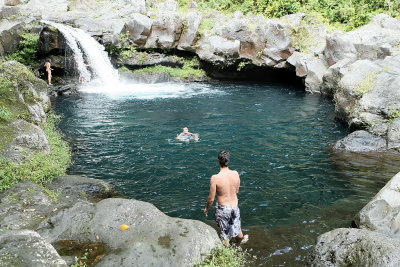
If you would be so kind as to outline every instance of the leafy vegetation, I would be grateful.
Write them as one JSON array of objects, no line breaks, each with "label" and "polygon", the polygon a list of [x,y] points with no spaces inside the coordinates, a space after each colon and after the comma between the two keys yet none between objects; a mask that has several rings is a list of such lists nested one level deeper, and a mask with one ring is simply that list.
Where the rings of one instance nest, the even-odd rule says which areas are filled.
[{"label": "leafy vegetation", "polygon": [[391,123],[395,120],[395,119],[400,118],[400,110],[396,109],[390,109],[388,113],[388,122]]},{"label": "leafy vegetation", "polygon": [[53,114],[49,114],[47,118],[47,123],[39,124],[47,136],[51,149],[50,154],[39,152],[33,155],[30,160],[19,164],[9,161],[3,158],[0,158],[0,191],[8,188],[21,181],[30,181],[40,185],[44,185],[53,180],[52,179],[65,173],[67,167],[70,163],[70,152],[68,146],[61,138],[60,134],[57,132],[56,127],[59,117]]},{"label": "leafy vegetation", "polygon": [[4,106],[0,106],[0,120],[7,121],[9,118],[11,114],[11,112],[7,109],[8,108]]},{"label": "leafy vegetation", "polygon": [[365,74],[365,78],[358,84],[354,91],[359,94],[362,95],[372,90],[373,88],[373,84],[375,79],[379,73],[371,72]]},{"label": "leafy vegetation", "polygon": [[107,52],[111,55],[117,57],[125,59],[129,58],[133,56],[133,54],[137,52],[135,48],[131,45],[129,43],[129,31],[125,32],[127,33],[121,33],[119,36],[119,44],[117,45],[112,45],[106,48]]},{"label": "leafy vegetation", "polygon": [[133,71],[136,73],[151,72],[149,73],[158,72],[162,72],[167,73],[172,77],[177,78],[182,80],[193,79],[197,79],[201,78],[206,77],[204,70],[200,69],[199,64],[199,62],[197,58],[195,58],[190,60],[186,59],[182,59],[180,60],[184,67],[180,68],[176,68],[159,65],[148,67]]},{"label": "leafy vegetation", "polygon": [[35,62],[38,45],[39,35],[27,32],[25,32],[20,35],[22,39],[19,44],[18,49],[11,54],[6,57],[6,60],[10,61],[13,60],[17,61],[25,65],[31,65]]},{"label": "leafy vegetation", "polygon": [[203,263],[195,265],[198,266],[216,267],[223,266],[230,266],[234,267],[249,266],[247,259],[250,255],[245,251],[243,251],[241,247],[235,246],[223,246],[214,250],[211,254],[207,256]]},{"label": "leafy vegetation", "polygon": [[[381,13],[385,13],[395,17],[400,17],[400,1],[396,0],[360,0],[356,1],[338,0],[288,0],[284,1],[280,0],[196,0],[200,9],[204,12],[211,10],[218,10],[227,13],[232,13],[239,10],[245,14],[249,13],[258,14],[263,14],[269,18],[278,17],[299,12],[312,13],[320,13],[330,24],[334,24],[347,30],[351,30],[357,27],[367,24],[374,15]],[[179,5],[185,8],[191,1],[187,0],[178,0]]]}]

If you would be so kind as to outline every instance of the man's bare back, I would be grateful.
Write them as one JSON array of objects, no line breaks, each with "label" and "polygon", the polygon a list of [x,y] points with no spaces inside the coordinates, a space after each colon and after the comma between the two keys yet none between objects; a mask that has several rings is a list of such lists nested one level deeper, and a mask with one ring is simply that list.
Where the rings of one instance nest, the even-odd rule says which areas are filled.
[{"label": "man's bare back", "polygon": [[216,186],[217,200],[220,205],[229,206],[237,206],[238,202],[237,193],[239,192],[240,180],[239,176],[237,171],[231,170],[227,167],[226,168],[222,168],[218,174],[212,176],[211,183],[215,182]]}]

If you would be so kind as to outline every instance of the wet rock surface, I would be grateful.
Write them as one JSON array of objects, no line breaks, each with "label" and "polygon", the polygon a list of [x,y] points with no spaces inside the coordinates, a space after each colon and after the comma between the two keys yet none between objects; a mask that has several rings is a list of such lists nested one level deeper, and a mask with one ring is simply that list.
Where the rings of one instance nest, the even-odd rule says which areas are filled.
[{"label": "wet rock surface", "polygon": [[80,201],[98,201],[107,197],[113,197],[119,194],[109,185],[103,181],[79,176],[67,176],[69,175],[54,179],[54,184],[48,185],[48,190],[29,182],[22,182],[15,185],[9,189],[0,193],[0,228],[5,229],[28,229],[35,230],[50,217],[57,213],[61,209],[70,207]]},{"label": "wet rock surface", "polygon": [[28,230],[7,230],[0,234],[0,266],[20,266],[24,267],[37,266],[60,266],[67,266],[66,262],[60,257],[54,247],[43,238],[36,232]]},{"label": "wet rock surface", "polygon": [[[55,244],[60,250],[66,246],[59,245],[67,240],[71,243],[81,242],[89,244],[87,248],[95,244],[106,249],[100,251],[93,259],[98,262],[96,266],[125,266],[147,266],[152,264],[159,266],[190,266],[200,261],[214,248],[221,244],[216,231],[211,227],[199,221],[175,218],[169,217],[149,203],[128,199],[114,198],[118,193],[109,185],[103,181],[79,176],[64,176],[56,179],[45,189],[29,182],[22,182],[0,193],[0,229],[10,229],[0,235],[0,261],[22,259],[22,264],[27,258],[31,263],[51,259],[56,263],[44,263],[36,266],[65,266],[65,261],[61,259],[50,244]],[[10,236],[15,236],[24,248],[19,250],[3,250],[15,242]],[[119,227],[123,224],[129,225],[129,229],[123,230]],[[71,257],[65,256],[66,261],[71,262]],[[18,237],[21,233],[29,233],[22,237]],[[77,250],[75,256],[84,253]]]},{"label": "wet rock surface", "polygon": [[377,194],[355,217],[353,222],[354,228],[349,229],[345,228],[336,229],[319,236],[316,245],[310,255],[308,263],[312,266],[398,266],[400,263],[400,204],[400,195],[399,191],[400,181],[400,173],[397,173]]},{"label": "wet rock surface", "polygon": [[[67,239],[91,241],[100,241],[106,244],[111,250],[96,266],[147,266],[151,265],[158,266],[189,266],[198,262],[215,247],[221,244],[216,232],[213,228],[201,222],[192,220],[173,218],[164,214],[156,208],[152,204],[135,200],[114,198],[103,200],[95,204],[81,202],[51,218],[48,227],[44,227],[39,230],[40,234],[51,242]],[[127,230],[122,230],[119,226],[123,224],[130,226]],[[150,232],[149,229],[158,229]]]},{"label": "wet rock surface", "polygon": [[364,229],[357,229],[339,228],[324,234],[318,237],[317,243],[311,256],[310,255],[309,264],[311,266],[394,266],[398,266],[400,263],[400,240],[397,239],[382,233],[369,231]]}]

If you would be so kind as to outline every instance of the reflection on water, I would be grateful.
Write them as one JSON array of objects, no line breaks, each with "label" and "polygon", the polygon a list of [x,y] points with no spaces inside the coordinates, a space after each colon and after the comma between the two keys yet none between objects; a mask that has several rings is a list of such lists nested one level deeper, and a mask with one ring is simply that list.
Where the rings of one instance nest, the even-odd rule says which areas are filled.
[{"label": "reflection on water", "polygon": [[[255,265],[302,265],[317,236],[336,227],[348,227],[353,217],[396,172],[399,161],[397,154],[385,156],[377,155],[338,154],[329,152],[328,146],[348,133],[345,128],[333,120],[334,107],[329,100],[293,88],[261,85],[180,85],[180,96],[168,97],[164,87],[163,98],[145,97],[134,93],[118,97],[99,94],[84,94],[57,99],[55,103],[55,110],[64,115],[60,125],[72,147],[74,164],[69,171],[73,174],[83,174],[108,181],[129,197],[151,202],[168,215],[201,220],[215,227],[213,209],[208,219],[202,214],[208,194],[210,176],[218,171],[217,154],[220,149],[227,149],[232,153],[231,168],[240,172],[241,180],[239,199],[243,228],[250,236],[250,240],[246,246],[257,259]],[[173,138],[187,125],[189,130],[200,134],[200,142],[178,143]]]}]

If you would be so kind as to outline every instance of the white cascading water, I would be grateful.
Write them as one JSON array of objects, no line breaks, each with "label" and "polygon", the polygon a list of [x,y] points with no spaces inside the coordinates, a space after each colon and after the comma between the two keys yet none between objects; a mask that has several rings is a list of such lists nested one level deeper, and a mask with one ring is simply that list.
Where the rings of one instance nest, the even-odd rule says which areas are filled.
[{"label": "white cascading water", "polygon": [[[210,91],[209,87],[205,85],[190,86],[186,86],[182,84],[164,83],[160,84],[152,84],[124,83],[119,80],[118,70],[114,69],[103,46],[98,43],[95,39],[80,29],[61,24],[43,20],[42,22],[58,29],[64,36],[68,45],[74,53],[74,57],[79,74],[85,82],[78,90],[88,93],[103,93],[115,96],[126,96],[144,99],[180,97],[189,97],[197,94],[212,93],[222,93],[216,90]],[[93,72],[93,76],[88,69],[88,65]],[[85,64],[85,58],[87,61]]]},{"label": "white cascading water", "polygon": [[[87,67],[88,64],[94,73],[94,79],[99,79],[103,85],[111,85],[118,81],[118,72],[113,67],[108,57],[108,54],[104,51],[104,47],[102,46],[82,30],[77,28],[73,28],[65,25],[48,21],[42,21],[42,22],[58,29],[64,36],[69,46],[73,52],[80,76],[86,81],[91,81],[91,75]],[[85,63],[82,50],[87,59],[87,64]]]}]

